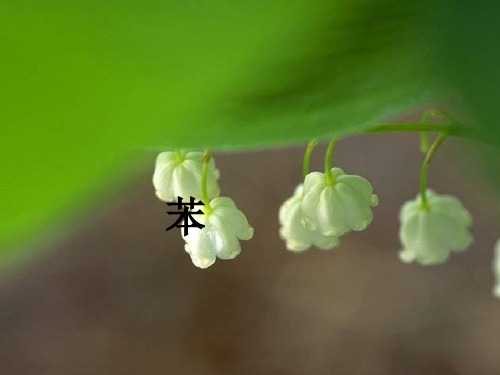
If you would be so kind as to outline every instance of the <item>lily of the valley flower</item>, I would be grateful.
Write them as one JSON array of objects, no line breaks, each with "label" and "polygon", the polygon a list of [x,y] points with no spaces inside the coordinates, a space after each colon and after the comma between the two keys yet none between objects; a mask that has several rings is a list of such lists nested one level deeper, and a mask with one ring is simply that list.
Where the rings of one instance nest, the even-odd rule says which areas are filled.
[{"label": "lily of the valley flower", "polygon": [[495,249],[495,253],[493,263],[493,269],[496,283],[494,288],[493,293],[495,297],[500,299],[500,239],[496,244]]},{"label": "lily of the valley flower", "polygon": [[302,203],[303,211],[320,233],[326,236],[339,236],[352,230],[359,231],[364,229],[371,223],[373,216],[371,208],[378,204],[378,198],[373,192],[371,184],[364,178],[354,175],[347,175],[339,168],[331,168],[333,180],[329,181],[326,175],[320,172],[312,172],[305,177],[304,186],[304,195]]},{"label": "lily of the valley flower", "polygon": [[471,243],[473,239],[469,229],[472,224],[472,217],[457,198],[447,195],[438,195],[427,189],[427,204],[423,206],[420,195],[414,200],[406,202],[402,207],[400,213],[400,220],[401,224],[399,234],[403,247],[399,255],[401,260],[406,263],[415,261],[423,265],[439,264],[445,262],[452,252],[460,252],[466,250]]},{"label": "lily of the valley flower", "polygon": [[303,185],[299,184],[295,190],[294,195],[285,201],[280,208],[279,212],[280,232],[281,238],[286,241],[286,246],[288,250],[295,252],[301,252],[306,250],[313,245],[324,250],[330,249],[339,245],[339,241],[337,237],[333,236],[328,236],[322,235],[319,231],[315,230],[314,225],[309,218],[305,216],[302,210],[303,189]]},{"label": "lily of the valley flower", "polygon": [[[158,198],[164,201],[176,201],[178,196],[189,199],[190,195],[200,200],[201,196],[201,185],[203,161],[203,153],[199,152],[192,152],[176,151],[174,152],[163,152],[158,155],[156,162],[153,178],[153,184],[156,190],[156,194]],[[219,197],[220,191],[217,181],[219,177],[219,173],[212,158],[208,166],[207,187],[209,198]]]},{"label": "lily of the valley flower", "polygon": [[207,214],[196,215],[196,221],[206,226],[202,228],[190,228],[188,235],[181,234],[186,243],[185,250],[189,254],[194,265],[200,268],[206,268],[212,265],[216,261],[217,257],[221,259],[234,259],[241,251],[239,240],[248,240],[252,238],[253,234],[253,229],[249,224],[244,214],[238,209],[233,201],[227,197],[219,197],[209,201],[210,210],[205,207],[201,210]]}]

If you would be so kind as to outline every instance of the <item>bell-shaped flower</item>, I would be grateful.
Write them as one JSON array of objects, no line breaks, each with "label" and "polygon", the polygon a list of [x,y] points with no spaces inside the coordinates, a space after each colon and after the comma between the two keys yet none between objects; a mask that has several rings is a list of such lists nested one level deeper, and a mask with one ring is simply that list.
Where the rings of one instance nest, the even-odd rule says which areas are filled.
[{"label": "bell-shaped flower", "polygon": [[335,236],[326,236],[317,231],[310,219],[304,215],[302,210],[303,188],[303,183],[296,187],[294,194],[282,204],[279,211],[280,233],[280,237],[285,240],[287,249],[294,252],[301,252],[306,250],[313,245],[323,250],[327,250],[339,245],[339,239]]},{"label": "bell-shaped flower", "polygon": [[443,263],[447,260],[452,252],[460,252],[466,250],[471,243],[473,239],[469,229],[472,224],[472,217],[457,198],[447,195],[439,195],[427,189],[427,202],[423,207],[420,195],[414,200],[406,202],[402,207],[400,213],[400,228],[399,235],[403,248],[399,254],[401,260],[406,263],[415,261],[423,265],[430,265]]},{"label": "bell-shaped flower", "polygon": [[371,184],[364,178],[354,175],[347,175],[339,168],[331,168],[333,179],[330,183],[325,173],[315,172],[310,173],[305,177],[304,186],[304,196],[302,202],[303,211],[320,233],[326,236],[339,236],[352,230],[359,231],[365,229],[371,222],[373,218],[372,208],[378,204],[378,198],[373,192]]},{"label": "bell-shaped flower", "polygon": [[496,281],[493,293],[495,297],[500,299],[500,240],[496,243],[495,250],[494,258],[493,263],[493,269],[495,277],[495,281]]},{"label": "bell-shaped flower", "polygon": [[[203,153],[199,152],[190,152],[180,151],[170,152],[161,152],[157,157],[153,179],[153,184],[156,190],[156,194],[159,199],[165,201],[176,201],[178,196],[188,200],[191,195],[199,200],[201,197],[201,186],[203,163]],[[220,196],[220,190],[217,181],[219,177],[219,172],[216,168],[213,158],[211,158],[208,165],[207,184],[208,198],[211,199]]]},{"label": "bell-shaped flower", "polygon": [[248,240],[252,238],[253,234],[253,229],[249,224],[244,214],[238,209],[233,201],[227,197],[218,197],[209,202],[210,208],[204,207],[200,208],[205,214],[195,216],[195,220],[205,226],[202,228],[190,228],[187,235],[181,234],[186,243],[185,250],[189,254],[194,265],[200,268],[206,268],[212,265],[216,261],[217,257],[221,259],[234,259],[241,251],[240,240]]}]

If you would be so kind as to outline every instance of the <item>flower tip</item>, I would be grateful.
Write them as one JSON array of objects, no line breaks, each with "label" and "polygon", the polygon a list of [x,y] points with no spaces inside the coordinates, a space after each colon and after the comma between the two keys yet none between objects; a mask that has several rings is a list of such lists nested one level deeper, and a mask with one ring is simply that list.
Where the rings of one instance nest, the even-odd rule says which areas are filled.
[{"label": "flower tip", "polygon": [[353,230],[357,231],[361,231],[366,229],[371,222],[372,220],[371,218],[369,219],[364,220],[357,224],[353,226]]},{"label": "flower tip", "polygon": [[307,244],[293,241],[286,241],[286,249],[290,251],[297,254],[301,253],[309,249],[311,245]]},{"label": "flower tip", "polygon": [[399,260],[403,263],[407,264],[411,263],[415,260],[415,256],[412,252],[405,250],[401,250],[398,254]]},{"label": "flower tip", "polygon": [[254,233],[254,228],[249,226],[248,228],[244,230],[244,232],[238,234],[238,238],[241,240],[249,240],[253,237]]},{"label": "flower tip", "polygon": [[493,290],[493,296],[498,299],[500,299],[500,285],[497,285]]},{"label": "flower tip", "polygon": [[202,258],[198,257],[191,257],[192,262],[196,267],[201,269],[205,269],[209,267],[215,263],[215,259]]},{"label": "flower tip", "polygon": [[226,260],[231,260],[236,258],[241,252],[241,248],[236,248],[238,249],[230,249],[226,251],[222,251],[218,253],[218,257],[221,259]]},{"label": "flower tip", "polygon": [[159,190],[155,190],[155,194],[158,199],[162,201],[165,201],[166,202],[170,200],[166,197],[162,196],[161,192]]},{"label": "flower tip", "polygon": [[184,248],[185,250],[189,255],[193,264],[194,265],[198,268],[203,269],[205,269],[209,267],[215,263],[216,257],[205,257],[201,256],[198,254],[194,254],[189,250],[191,250],[189,244],[185,244]]}]

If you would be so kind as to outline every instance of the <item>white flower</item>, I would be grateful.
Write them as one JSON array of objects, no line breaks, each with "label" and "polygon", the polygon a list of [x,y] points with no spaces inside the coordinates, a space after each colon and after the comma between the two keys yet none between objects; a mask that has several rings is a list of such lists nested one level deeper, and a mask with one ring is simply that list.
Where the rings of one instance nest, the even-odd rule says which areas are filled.
[{"label": "white flower", "polygon": [[302,210],[303,188],[303,184],[299,184],[296,188],[293,196],[286,200],[279,209],[280,234],[281,238],[286,241],[286,246],[289,251],[300,252],[307,250],[312,245],[324,250],[330,249],[339,245],[339,241],[337,237],[333,236],[325,236],[315,230],[314,225],[304,214]]},{"label": "white flower", "polygon": [[334,181],[333,184],[329,184],[325,173],[313,172],[307,175],[304,182],[304,195],[302,203],[302,209],[306,215],[323,235],[330,236],[339,236],[352,230],[360,231],[364,229],[371,223],[373,216],[371,208],[378,204],[378,197],[374,195],[371,184],[364,178],[354,175],[347,175],[339,168],[331,168]]},{"label": "white flower", "polygon": [[414,200],[406,202],[402,207],[400,213],[400,220],[401,224],[399,234],[403,248],[399,255],[401,260],[406,263],[415,261],[423,265],[439,264],[445,262],[452,252],[464,251],[471,243],[473,239],[468,229],[472,224],[472,218],[468,211],[463,207],[459,200],[454,197],[446,195],[438,195],[427,189],[427,207],[423,207],[420,195]]},{"label": "white flower", "polygon": [[[253,229],[249,224],[244,214],[238,209],[233,201],[227,197],[219,197],[214,199],[209,203],[211,211],[210,213],[201,215],[195,215],[194,220],[206,226],[202,228],[189,228],[189,233],[185,237],[182,232],[182,237],[186,241],[185,250],[189,254],[194,265],[200,268],[206,268],[210,266],[215,262],[217,257],[221,259],[234,259],[241,251],[239,240],[249,240],[253,235]],[[207,207],[202,207],[202,211],[207,212]]]},{"label": "white flower", "polygon": [[494,295],[496,298],[500,298],[500,239],[496,244],[495,249],[495,253],[493,263],[493,268],[495,276],[496,282],[496,284],[493,291]]},{"label": "white flower", "polygon": [[[188,199],[192,196],[199,199],[201,198],[201,185],[203,162],[203,153],[199,152],[192,152],[176,151],[174,152],[163,152],[158,155],[156,162],[153,178],[153,184],[156,190],[156,194],[158,198],[164,201],[176,201],[178,196]],[[219,177],[219,172],[216,168],[212,157],[208,166],[207,184],[209,199],[219,196],[220,190],[217,181]]]}]

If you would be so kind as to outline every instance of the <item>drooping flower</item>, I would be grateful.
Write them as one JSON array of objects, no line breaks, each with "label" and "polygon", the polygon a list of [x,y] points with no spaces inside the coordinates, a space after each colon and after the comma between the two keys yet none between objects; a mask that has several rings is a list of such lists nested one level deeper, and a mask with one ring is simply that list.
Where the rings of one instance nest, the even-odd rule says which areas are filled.
[{"label": "drooping flower", "polygon": [[212,265],[216,261],[217,257],[221,259],[234,259],[241,251],[240,240],[248,240],[252,238],[253,234],[253,229],[249,224],[244,214],[238,209],[233,201],[227,197],[219,197],[209,201],[210,208],[204,207],[202,209],[205,214],[196,216],[196,221],[206,226],[202,228],[190,228],[188,235],[181,234],[186,243],[185,250],[189,254],[194,265],[200,268],[206,268]]},{"label": "drooping flower", "polygon": [[281,238],[286,241],[286,246],[288,250],[295,252],[301,252],[306,250],[313,245],[323,250],[327,250],[339,245],[339,239],[335,236],[326,236],[317,231],[314,225],[309,218],[305,216],[302,210],[303,188],[303,183],[296,187],[294,194],[282,204],[279,211],[280,233]]},{"label": "drooping flower", "polygon": [[[203,162],[203,153],[199,152],[193,152],[177,151],[173,152],[169,151],[160,153],[157,158],[153,178],[153,184],[156,190],[156,194],[158,198],[164,201],[176,201],[178,196],[188,200],[191,195],[199,200],[201,197],[201,186]],[[216,167],[212,157],[208,164],[207,187],[209,198],[210,199],[220,196],[220,190],[217,181],[219,177],[219,172]]]},{"label": "drooping flower", "polygon": [[495,297],[500,299],[500,240],[496,243],[495,247],[495,251],[493,263],[493,269],[496,283],[494,288],[493,293]]},{"label": "drooping flower", "polygon": [[427,204],[423,206],[420,194],[416,199],[406,202],[402,207],[400,213],[400,228],[399,235],[403,248],[399,254],[401,260],[406,263],[415,261],[423,265],[430,265],[443,263],[448,259],[451,253],[465,251],[473,239],[469,229],[472,224],[472,218],[470,214],[455,197],[447,195],[439,195],[427,189]]},{"label": "drooping flower", "polygon": [[329,181],[325,173],[315,172],[310,173],[305,177],[304,186],[304,196],[302,202],[303,211],[320,233],[326,236],[339,236],[352,230],[359,231],[365,229],[371,222],[373,218],[372,208],[378,204],[378,198],[373,192],[371,184],[364,178],[354,175],[347,175],[339,168],[331,168],[333,180]]}]

